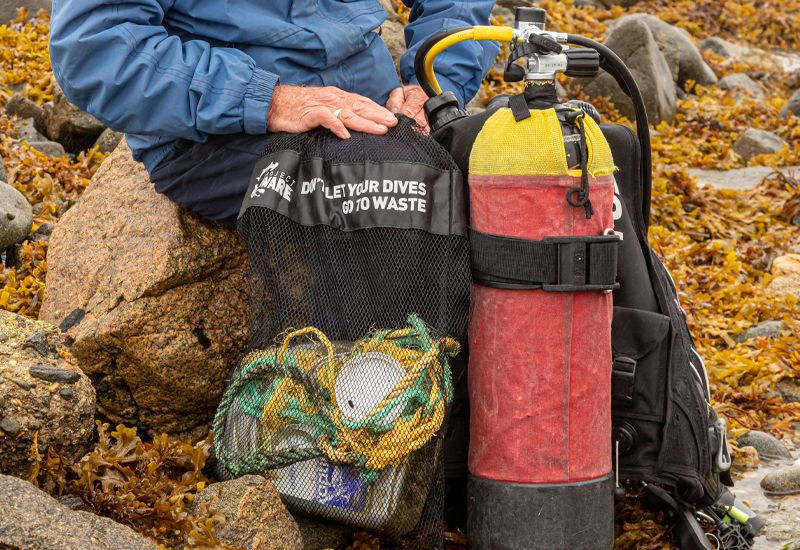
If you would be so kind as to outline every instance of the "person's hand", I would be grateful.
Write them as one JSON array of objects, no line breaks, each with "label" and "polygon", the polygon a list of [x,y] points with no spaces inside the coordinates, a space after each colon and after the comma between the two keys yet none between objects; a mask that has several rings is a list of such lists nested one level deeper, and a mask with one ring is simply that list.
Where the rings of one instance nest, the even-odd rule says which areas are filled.
[{"label": "person's hand", "polygon": [[395,113],[403,114],[414,119],[421,127],[428,129],[428,124],[423,109],[424,103],[428,100],[428,96],[419,85],[406,85],[408,86],[399,87],[392,90],[386,104],[387,109]]},{"label": "person's hand", "polygon": [[277,84],[274,90],[267,117],[267,127],[269,131],[298,133],[308,131],[320,126],[330,129],[334,134],[343,139],[351,137],[348,129],[373,134],[382,135],[398,123],[396,116],[391,112],[368,98],[333,87],[308,87]]}]

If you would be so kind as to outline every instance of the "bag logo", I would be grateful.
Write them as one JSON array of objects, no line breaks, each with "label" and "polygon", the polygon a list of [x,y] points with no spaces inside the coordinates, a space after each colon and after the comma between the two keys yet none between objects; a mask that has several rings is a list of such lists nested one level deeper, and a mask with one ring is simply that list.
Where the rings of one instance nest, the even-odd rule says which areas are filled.
[{"label": "bag logo", "polygon": [[291,202],[292,193],[295,182],[294,178],[282,171],[279,171],[279,162],[273,161],[264,168],[259,175],[255,178],[257,182],[251,193],[250,198],[257,198],[262,196],[266,190],[272,190],[282,197],[286,202]]}]

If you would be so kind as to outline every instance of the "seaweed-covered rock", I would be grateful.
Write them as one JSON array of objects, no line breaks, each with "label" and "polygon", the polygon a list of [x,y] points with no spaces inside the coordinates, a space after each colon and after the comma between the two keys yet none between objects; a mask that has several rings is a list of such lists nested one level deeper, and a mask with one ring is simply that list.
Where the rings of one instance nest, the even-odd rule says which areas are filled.
[{"label": "seaweed-covered rock", "polygon": [[51,445],[65,452],[76,460],[88,450],[94,427],[95,395],[90,381],[80,370],[68,364],[55,353],[54,348],[60,330],[47,323],[33,320],[0,310],[0,472],[23,477],[28,475],[31,467],[30,455],[35,433],[41,454]]},{"label": "seaweed-covered rock", "polygon": [[208,504],[218,513],[225,517],[225,522],[217,528],[217,535],[220,541],[228,545],[246,550],[303,550],[303,544],[301,534],[297,524],[282,503],[276,490],[268,480],[260,476],[248,475],[232,480],[212,484],[195,498],[193,506]]},{"label": "seaweed-covered rock", "polygon": [[0,475],[0,548],[21,549],[98,550],[156,550],[158,545],[127,527],[107,518],[83,511],[74,511],[27,482],[13,477]]},{"label": "seaweed-covered rock", "polygon": [[110,420],[172,433],[186,431],[211,420],[230,369],[245,347],[247,332],[247,305],[246,256],[234,232],[202,221],[155,192],[143,166],[133,161],[129,148],[123,143],[100,168],[80,201],[63,216],[50,237],[46,297],[39,317],[60,325],[73,342],[66,348],[70,361],[81,367],[95,383],[99,411]]},{"label": "seaweed-covered rock", "polygon": [[759,99],[764,97],[764,93],[758,84],[748,75],[744,73],[733,73],[722,78],[719,82],[721,88],[735,92],[743,92],[751,96]]}]

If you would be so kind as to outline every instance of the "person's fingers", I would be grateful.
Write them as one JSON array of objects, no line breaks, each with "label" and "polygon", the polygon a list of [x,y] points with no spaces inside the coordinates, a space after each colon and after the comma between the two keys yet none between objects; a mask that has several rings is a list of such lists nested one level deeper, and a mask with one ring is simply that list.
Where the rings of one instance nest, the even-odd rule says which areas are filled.
[{"label": "person's fingers", "polygon": [[401,112],[407,116],[416,119],[423,110],[424,105],[428,98],[427,94],[419,86],[410,86],[406,88],[405,100]]},{"label": "person's fingers", "polygon": [[338,137],[342,139],[349,139],[351,136],[344,122],[338,118],[326,107],[319,107],[315,113],[315,125],[322,126],[329,129]]},{"label": "person's fingers", "polygon": [[399,112],[403,105],[405,101],[405,95],[404,90],[401,86],[392,90],[389,95],[388,99],[386,103],[386,108],[393,113]]},{"label": "person's fingers", "polygon": [[[388,131],[388,126],[382,123],[378,123],[373,120],[363,117],[357,114],[347,107],[339,113],[339,118],[346,127],[352,130],[365,132],[370,134],[383,135]],[[396,116],[392,118],[396,120]]]},{"label": "person's fingers", "polygon": [[350,110],[357,115],[361,117],[372,121],[378,124],[388,127],[394,127],[398,122],[396,116],[387,109],[368,99],[360,96],[357,96],[350,106]]},{"label": "person's fingers", "polygon": [[423,128],[427,132],[431,130],[428,125],[428,121],[424,113],[425,112],[420,111],[414,118],[416,124]]}]

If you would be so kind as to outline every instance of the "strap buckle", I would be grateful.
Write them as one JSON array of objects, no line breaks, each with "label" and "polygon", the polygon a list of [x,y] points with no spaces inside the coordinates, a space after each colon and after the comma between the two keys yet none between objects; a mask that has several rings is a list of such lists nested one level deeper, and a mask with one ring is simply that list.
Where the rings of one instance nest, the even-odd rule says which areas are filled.
[{"label": "strap buckle", "polygon": [[608,291],[616,289],[619,285],[615,280],[617,269],[617,246],[620,240],[616,234],[597,236],[545,237],[543,242],[557,245],[557,284],[542,284],[542,290],[552,292],[601,291]]},{"label": "strap buckle", "polygon": [[633,398],[634,384],[637,362],[635,359],[623,356],[614,357],[612,368],[612,398],[619,401],[632,402]]}]

